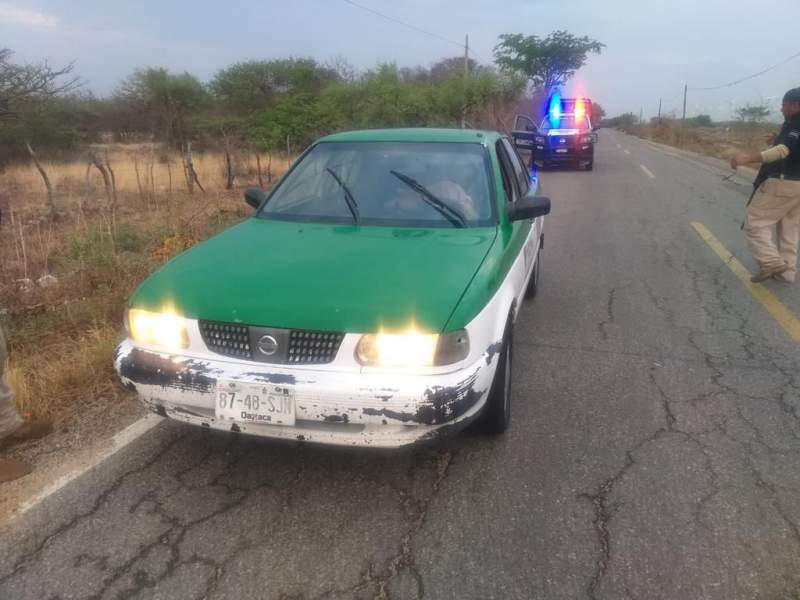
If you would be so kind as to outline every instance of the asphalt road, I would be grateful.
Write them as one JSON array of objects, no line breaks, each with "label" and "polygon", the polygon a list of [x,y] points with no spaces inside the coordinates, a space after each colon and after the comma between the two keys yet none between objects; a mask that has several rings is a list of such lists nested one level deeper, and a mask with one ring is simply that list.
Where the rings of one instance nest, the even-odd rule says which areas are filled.
[{"label": "asphalt road", "polygon": [[[689,225],[701,221],[750,271],[755,269],[738,230],[747,186],[713,163],[670,154],[624,135],[602,130],[594,172],[549,172],[541,175],[545,191],[553,200],[553,213],[546,223],[544,264],[540,295],[525,305],[515,330],[513,424],[506,435],[492,439],[469,433],[431,447],[396,453],[286,445],[208,432],[167,421],[10,524],[0,538],[0,598],[193,598],[660,599],[796,599],[800,584],[800,354],[791,338]],[[766,285],[794,315],[800,315],[800,290],[769,281]]]}]

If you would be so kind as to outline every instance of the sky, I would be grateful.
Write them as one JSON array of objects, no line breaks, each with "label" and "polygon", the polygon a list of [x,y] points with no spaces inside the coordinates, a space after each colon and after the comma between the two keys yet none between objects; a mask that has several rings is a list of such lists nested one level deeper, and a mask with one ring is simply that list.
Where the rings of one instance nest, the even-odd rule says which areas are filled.
[{"label": "sky", "polygon": [[[340,56],[361,71],[383,62],[395,62],[400,66],[429,65],[442,58],[463,54],[464,35],[469,35],[472,56],[482,64],[491,64],[499,34],[510,33],[544,36],[557,28],[593,38],[607,45],[600,56],[592,55],[565,91],[583,93],[602,105],[611,116],[625,112],[655,116],[661,98],[664,113],[681,113],[684,83],[696,88],[720,85],[760,71],[800,51],[796,25],[800,20],[800,0],[774,0],[757,4],[732,0],[447,0],[357,0],[362,5],[435,34],[427,35],[374,15],[343,0],[223,0],[136,0],[0,0],[0,46],[12,49],[18,62],[48,61],[56,67],[71,62],[88,89],[101,96],[111,93],[134,68],[156,66],[193,73],[205,81],[229,64],[240,60],[308,56],[323,62]],[[686,114],[708,114],[719,120],[730,118],[735,108],[750,103],[767,103],[773,111],[771,119],[779,121],[780,98],[788,88],[800,86],[800,62],[800,57],[756,79],[718,91],[689,90]]]}]

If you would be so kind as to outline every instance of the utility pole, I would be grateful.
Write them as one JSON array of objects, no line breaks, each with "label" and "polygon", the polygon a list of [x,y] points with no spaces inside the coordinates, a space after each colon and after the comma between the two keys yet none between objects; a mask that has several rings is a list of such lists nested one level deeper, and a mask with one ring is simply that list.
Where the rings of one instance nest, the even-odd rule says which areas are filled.
[{"label": "utility pole", "polygon": [[688,84],[685,84],[684,90],[683,101],[683,105],[682,122],[685,123],[686,115],[687,94],[688,88]]},{"label": "utility pole", "polygon": [[680,134],[680,146],[682,147],[685,134],[686,107],[687,99],[688,84],[685,84],[684,90],[683,103],[682,121],[681,125]]},{"label": "utility pole", "polygon": [[467,96],[469,73],[469,39],[468,34],[465,36],[464,69],[464,104],[462,110],[461,127],[462,129],[466,128],[467,102]]},{"label": "utility pole", "polygon": [[642,125],[643,123],[643,107],[640,107],[639,124]]},{"label": "utility pole", "polygon": [[661,120],[662,103],[662,99],[660,97],[659,101],[658,116],[658,121],[660,124]]}]

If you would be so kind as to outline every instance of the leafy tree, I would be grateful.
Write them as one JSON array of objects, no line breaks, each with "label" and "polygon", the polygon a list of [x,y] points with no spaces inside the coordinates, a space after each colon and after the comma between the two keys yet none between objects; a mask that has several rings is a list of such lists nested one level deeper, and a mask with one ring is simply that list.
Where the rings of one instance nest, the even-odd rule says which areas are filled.
[{"label": "leafy tree", "polygon": [[[311,58],[289,58],[269,61],[255,60],[236,63],[218,72],[211,81],[209,86],[213,94],[222,101],[225,106],[238,110],[255,110],[267,108],[279,96],[286,94],[315,94],[320,92],[324,86],[339,79],[339,74],[334,68],[321,66]],[[345,68],[340,60],[335,68]]]},{"label": "leafy tree", "polygon": [[604,126],[613,128],[620,127],[629,127],[635,125],[638,121],[638,116],[632,113],[624,113],[618,116],[604,120],[602,123]]},{"label": "leafy tree", "polygon": [[686,120],[691,126],[702,127],[713,127],[713,121],[710,115],[705,114],[701,114]]},{"label": "leafy tree", "polygon": [[489,69],[479,69],[465,81],[462,70],[439,82],[424,78],[408,79],[406,71],[393,64],[382,64],[351,82],[338,81],[327,86],[318,94],[287,94],[278,99],[271,108],[254,114],[248,127],[247,135],[251,141],[266,149],[285,150],[287,135],[294,149],[303,146],[324,133],[349,128],[397,127],[406,126],[456,126],[460,121],[463,107],[467,106],[469,113],[477,115],[486,107],[493,103],[509,102],[517,98],[524,86],[524,82],[495,72]]},{"label": "leafy tree", "polygon": [[270,110],[261,112],[254,115],[248,129],[248,137],[259,146],[268,150],[283,150],[287,148],[287,144],[296,149],[304,147],[313,140],[312,130],[313,124],[316,120],[315,109],[315,99],[311,94],[305,93],[285,95],[278,99]]},{"label": "leafy tree", "polygon": [[577,37],[565,31],[559,30],[551,33],[545,39],[535,35],[527,36],[520,34],[502,34],[494,51],[495,61],[502,69],[523,74],[535,88],[549,90],[554,87],[562,86],[585,64],[589,53],[599,54],[606,45],[586,37]]},{"label": "leafy tree", "polygon": [[[440,60],[433,64],[430,69],[430,79],[435,82],[440,82],[455,76],[462,76],[464,72],[464,57],[452,57]],[[469,73],[475,75],[481,68],[476,61],[469,57],[467,62]]]},{"label": "leafy tree", "polygon": [[746,106],[738,108],[736,111],[737,118],[741,121],[751,123],[751,124],[763,122],[769,115],[771,111],[766,105],[752,105],[748,103]]},{"label": "leafy tree", "polygon": [[148,68],[136,71],[123,82],[117,94],[117,98],[139,112],[149,122],[150,128],[153,132],[169,141],[182,143],[188,138],[187,123],[188,116],[202,109],[207,104],[208,95],[201,82],[194,76],[188,73],[173,74],[162,68]]},{"label": "leafy tree", "polygon": [[600,104],[596,102],[592,102],[592,113],[590,117],[593,127],[596,127],[602,122],[606,115],[606,112]]}]

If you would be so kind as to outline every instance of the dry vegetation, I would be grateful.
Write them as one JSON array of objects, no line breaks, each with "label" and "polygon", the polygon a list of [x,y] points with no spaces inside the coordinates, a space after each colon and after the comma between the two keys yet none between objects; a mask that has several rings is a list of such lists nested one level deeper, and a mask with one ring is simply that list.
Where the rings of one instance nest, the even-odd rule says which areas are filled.
[{"label": "dry vegetation", "polygon": [[[148,273],[179,252],[248,215],[252,211],[242,200],[241,189],[259,182],[255,155],[232,155],[235,185],[229,190],[225,154],[194,154],[193,164],[204,191],[189,192],[181,156],[156,145],[131,146],[95,146],[91,150],[102,165],[109,165],[116,191],[108,193],[101,173],[95,165],[88,169],[89,152],[68,163],[42,163],[53,185],[56,219],[49,219],[44,182],[32,164],[13,165],[0,170],[0,319],[8,335],[10,354],[8,376],[22,414],[53,419],[57,426],[88,406],[107,405],[130,399],[130,394],[117,384],[111,361],[113,349],[122,334],[122,315],[127,296]],[[287,159],[260,155],[263,185],[286,171]]]},{"label": "dry vegetation", "polygon": [[768,144],[767,140],[776,134],[778,126],[766,124],[740,123],[721,124],[711,127],[683,126],[678,119],[664,119],[659,123],[622,127],[626,132],[653,141],[722,159],[730,159],[736,152],[763,150]]}]

